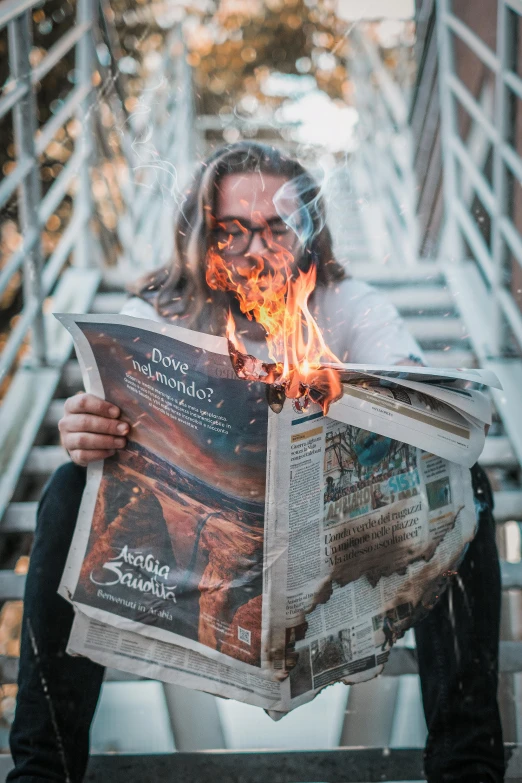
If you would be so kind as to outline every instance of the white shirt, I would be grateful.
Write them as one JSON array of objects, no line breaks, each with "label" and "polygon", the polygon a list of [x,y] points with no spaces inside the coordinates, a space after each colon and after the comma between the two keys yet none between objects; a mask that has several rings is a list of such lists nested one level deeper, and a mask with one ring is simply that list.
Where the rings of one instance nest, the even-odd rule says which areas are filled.
[{"label": "white shirt", "polygon": [[[366,283],[350,278],[328,288],[318,287],[314,293],[314,300],[311,309],[330,349],[341,361],[355,363],[395,364],[408,357],[423,359],[419,345],[409,332],[394,306],[381,294]],[[124,305],[121,314],[162,322],[163,320],[151,304],[133,296]],[[261,360],[267,360],[266,346],[261,342],[246,341],[246,348]]]}]

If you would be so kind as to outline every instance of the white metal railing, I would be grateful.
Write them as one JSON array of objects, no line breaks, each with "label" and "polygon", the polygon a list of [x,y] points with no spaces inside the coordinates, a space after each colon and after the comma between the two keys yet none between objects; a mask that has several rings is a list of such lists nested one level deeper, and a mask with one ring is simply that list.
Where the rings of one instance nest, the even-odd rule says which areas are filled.
[{"label": "white metal railing", "polygon": [[118,129],[128,168],[121,183],[121,193],[126,210],[118,224],[118,236],[124,250],[123,265],[132,276],[166,261],[171,251],[173,216],[191,172],[195,157],[194,140],[195,111],[193,98],[191,70],[186,61],[180,28],[175,28],[167,37],[160,66],[149,78],[132,113],[126,113],[124,106],[115,107],[116,100],[111,104],[118,121]]},{"label": "white metal railing", "polygon": [[413,265],[418,262],[419,246],[419,236],[415,197],[416,191],[413,161],[413,148],[409,123],[407,98],[403,90],[394,80],[382,61],[378,48],[369,35],[365,33],[364,26],[354,26],[350,32],[351,51],[348,66],[355,85],[355,104],[359,114],[359,149],[354,156],[355,163],[359,162],[368,184],[369,198],[379,210],[386,235],[383,244],[383,256],[389,257],[390,263]]},{"label": "white metal railing", "polygon": [[[122,287],[127,266],[132,277],[163,260],[161,255],[172,233],[171,217],[194,158],[192,147],[193,102],[190,72],[178,27],[166,32],[160,65],[138,100],[138,107],[131,115],[125,110],[124,94],[113,88],[118,75],[117,56],[104,46],[114,66],[113,74],[106,74],[100,53],[104,35],[103,17],[105,0],[78,0],[75,24],[52,45],[37,65],[31,66],[33,9],[42,7],[42,0],[0,0],[0,28],[8,31],[9,76],[0,97],[0,120],[12,112],[16,157],[13,168],[0,180],[0,211],[17,199],[18,229],[22,241],[16,249],[0,258],[0,295],[23,279],[23,307],[13,322],[0,355],[0,383],[9,376],[9,384],[0,407],[0,520],[14,493],[28,455],[60,379],[61,369],[71,350],[70,338],[46,310],[46,300],[52,296],[54,309],[81,311],[90,307],[103,273],[113,271],[113,282]],[[116,233],[124,252],[118,268],[110,269],[91,226],[93,218],[100,219],[92,186],[93,175],[102,176],[107,157],[102,152],[96,123],[103,112],[112,118],[120,143],[114,183],[119,204]],[[73,50],[75,55],[74,85],[53,115],[38,129],[37,92],[40,81]],[[46,195],[42,195],[40,170],[49,146],[70,120],[76,118],[77,129],[70,154]],[[73,213],[48,258],[42,244],[47,221],[67,198],[71,198]]]},{"label": "white metal railing", "polygon": [[[0,358],[0,383],[11,370],[21,346],[31,330],[31,359],[34,364],[45,364],[47,353],[42,308],[44,299],[51,291],[67,258],[73,252],[73,262],[87,263],[88,254],[80,252],[88,246],[90,211],[85,203],[90,189],[88,169],[90,152],[90,103],[93,97],[92,76],[93,64],[90,34],[95,18],[94,0],[78,0],[76,25],[55,43],[36,67],[31,67],[30,56],[32,45],[32,9],[36,2],[12,2],[8,0],[0,3],[0,29],[7,27],[10,77],[0,98],[0,119],[12,111],[16,155],[15,169],[7,174],[0,183],[0,210],[18,191],[18,210],[22,245],[9,256],[3,259],[0,274],[0,295],[4,292],[18,270],[23,269],[24,306],[16,325],[10,334]],[[76,54],[76,84],[57,112],[37,131],[35,86],[73,48]],[[43,154],[61,126],[76,114],[83,129],[76,150],[44,198],[41,194],[39,157]],[[79,175],[82,198],[77,200],[71,223],[45,264],[41,248],[42,232],[48,218],[70,188],[73,179]]]},{"label": "white metal railing", "polygon": [[[8,27],[10,77],[0,98],[0,118],[12,111],[16,152],[16,166],[0,183],[0,211],[18,191],[18,209],[22,245],[7,258],[2,259],[0,270],[0,297],[19,270],[23,269],[24,307],[0,357],[0,383],[12,368],[21,346],[31,332],[31,362],[45,365],[47,356],[43,323],[43,302],[52,290],[68,258],[79,268],[94,265],[93,241],[89,226],[93,211],[90,168],[96,163],[93,115],[101,98],[93,86],[93,73],[98,67],[92,34],[98,21],[96,0],[78,0],[76,24],[55,43],[36,67],[30,66],[32,9],[38,2],[15,3],[5,0],[0,5],[0,28]],[[186,63],[179,31],[175,30],[169,35],[160,67],[139,99],[137,109],[129,116],[122,103],[117,112],[117,124],[127,165],[119,184],[125,209],[118,226],[118,234],[126,256],[135,269],[147,268],[146,259],[159,257],[164,238],[158,228],[165,210],[172,209],[186,180],[193,155],[191,148],[193,111],[190,69]],[[76,55],[75,85],[57,112],[37,131],[35,86],[74,47]],[[74,116],[78,118],[80,131],[70,158],[43,199],[41,192],[39,159],[65,123]],[[41,246],[42,232],[49,217],[74,186],[75,190],[73,216],[51,256],[44,262]]]},{"label": "white metal railing", "polygon": [[[496,51],[492,50],[477,34],[453,13],[451,0],[437,0],[437,16],[439,43],[439,61],[446,216],[442,247],[444,254],[457,261],[465,258],[464,241],[469,247],[478,266],[487,292],[491,299],[487,338],[482,343],[482,360],[504,356],[512,349],[511,336],[522,347],[522,316],[509,285],[508,257],[511,253],[512,264],[522,264],[522,246],[521,227],[514,222],[512,212],[513,201],[509,192],[509,178],[522,182],[522,161],[520,139],[513,138],[514,120],[512,113],[513,101],[522,99],[522,79],[515,71],[522,44],[517,41],[517,26],[522,20],[522,3],[517,0],[497,0],[497,24]],[[494,75],[494,86],[486,84],[478,96],[473,95],[458,75],[455,61],[454,42],[456,38]],[[492,241],[488,243],[473,216],[473,193],[477,194],[489,217]],[[476,153],[477,140],[481,141],[483,149],[492,149],[492,180],[490,184],[484,172],[485,156]],[[464,109],[472,124],[466,140],[459,135],[458,118],[459,106]]]}]

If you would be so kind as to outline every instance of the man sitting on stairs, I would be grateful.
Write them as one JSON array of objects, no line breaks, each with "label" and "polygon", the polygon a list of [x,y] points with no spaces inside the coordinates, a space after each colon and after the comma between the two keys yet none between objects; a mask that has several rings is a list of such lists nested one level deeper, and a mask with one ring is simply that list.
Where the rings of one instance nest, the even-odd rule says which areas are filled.
[{"label": "man sitting on stairs", "polygon": [[[332,351],[344,361],[403,365],[421,353],[392,305],[367,285],[348,277],[334,257],[319,190],[303,167],[274,148],[251,142],[240,142],[218,150],[199,167],[175,225],[174,255],[171,264],[135,284],[123,312],[132,316],[170,322],[209,333],[224,334],[227,311],[230,307],[247,345],[260,356],[265,336],[259,325],[244,318],[233,295],[209,289],[206,279],[208,250],[217,244],[216,224],[224,225],[233,238],[226,248],[218,248],[235,270],[247,269],[262,259],[267,275],[270,271],[272,237],[295,255],[295,272],[315,266],[318,281],[311,302],[312,311]],[[39,506],[35,539],[26,586],[17,707],[10,740],[15,767],[8,775],[9,783],[82,782],[88,760],[89,731],[104,676],[104,668],[86,659],[68,656],[65,652],[73,616],[72,607],[57,594],[85,483],[86,464],[110,457],[125,446],[130,427],[119,420],[120,410],[93,395],[81,394],[68,399],[60,426],[62,441],[72,461],[58,469],[46,487]],[[478,533],[469,546],[457,576],[439,602],[415,630],[424,709],[429,732],[425,753],[425,772],[430,783],[499,783],[504,778],[504,754],[497,697],[500,579],[490,487],[484,472],[476,464],[472,470],[473,489],[480,509]],[[278,215],[273,198],[283,185],[288,185],[297,213],[313,227],[304,246]],[[307,191],[305,200],[294,187],[297,182]]]}]

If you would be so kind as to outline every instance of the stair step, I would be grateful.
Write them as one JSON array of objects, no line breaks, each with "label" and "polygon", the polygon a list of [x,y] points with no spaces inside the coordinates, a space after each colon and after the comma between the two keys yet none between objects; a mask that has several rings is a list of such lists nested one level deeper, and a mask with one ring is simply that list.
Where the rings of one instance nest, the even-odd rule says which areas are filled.
[{"label": "stair step", "polygon": [[476,367],[477,365],[475,356],[470,350],[454,349],[452,348],[448,350],[423,350],[427,366],[434,367],[465,368]]},{"label": "stair step", "polygon": [[[8,507],[0,524],[0,533],[22,533],[34,531],[37,507],[37,502],[20,502],[18,503],[11,503]],[[499,491],[494,494],[495,506],[494,515],[497,523],[503,523],[514,520],[522,520],[522,492],[516,491]],[[62,464],[63,450],[58,447],[39,447],[38,457],[33,461],[40,471],[44,465],[49,465],[54,459],[57,465]],[[47,458],[45,454],[42,454],[42,450],[51,448],[53,452],[52,458]],[[49,469],[55,469],[51,465]]]},{"label": "stair step", "polygon": [[494,493],[494,516],[497,522],[502,523],[513,520],[516,521],[522,521],[522,491],[517,490],[499,491]]},{"label": "stair step", "polygon": [[0,533],[18,533],[33,532],[35,529],[38,502],[19,502],[17,503],[11,503],[8,507],[0,524]]},{"label": "stair step", "polygon": [[[308,783],[320,780],[332,783],[358,783],[362,780],[371,783],[379,781],[416,781],[425,779],[423,772],[423,748],[357,747],[345,747],[327,750],[295,751],[226,751],[178,752],[171,754],[110,754],[91,757],[87,773],[88,783],[128,783],[132,780],[145,780],[149,783],[163,783],[167,780],[175,780],[181,783],[206,783],[210,780],[223,781],[240,780],[244,783],[290,783],[297,781]],[[522,775],[522,745],[505,744],[506,781],[519,780]]]},{"label": "stair step", "polygon": [[355,260],[355,256],[369,256],[369,249],[366,242],[360,239],[360,237],[347,234],[343,234],[343,236],[337,238],[336,249],[339,255],[348,257],[351,261]]},{"label": "stair step", "polygon": [[[58,467],[69,459],[65,449],[60,446],[37,446],[32,449],[26,462],[24,471],[26,474],[49,475]],[[500,491],[495,493],[495,517],[499,523],[511,520],[522,521],[522,491],[514,490]],[[489,464],[494,464],[495,454],[503,453],[508,441],[503,439],[501,445],[489,448],[489,441],[502,440],[498,438],[486,438],[487,450],[486,455],[489,460]],[[506,461],[512,457],[509,450],[505,455]]]},{"label": "stair step", "polygon": [[490,436],[486,438],[484,449],[479,460],[480,464],[486,467],[501,467],[507,469],[512,469],[517,467],[518,463],[510,442],[508,437],[502,436]]},{"label": "stair step", "polygon": [[70,459],[65,449],[61,446],[37,446],[32,449],[28,457],[24,467],[24,474],[29,475],[50,475],[61,465]]},{"label": "stair step", "polygon": [[[91,783],[128,783],[145,780],[149,783],[163,783],[168,780],[175,780],[181,783],[206,783],[210,780],[223,781],[235,781],[240,779],[243,783],[291,783],[298,781],[305,783],[326,779],[331,783],[358,783],[362,780],[372,783],[391,781],[423,781],[423,748],[357,747],[345,747],[328,750],[298,751],[230,751],[178,752],[170,754],[122,754],[114,753],[90,756],[86,779]],[[522,774],[522,745],[506,743],[504,747],[506,766],[505,781],[520,781]],[[0,780],[14,765],[9,754],[0,754]]]},{"label": "stair step", "polygon": [[438,317],[406,316],[404,320],[409,332],[419,341],[427,341],[431,342],[446,341],[458,341],[468,338],[468,332],[466,326],[459,318],[451,317]]},{"label": "stair step", "polygon": [[336,255],[339,261],[343,266],[351,262],[364,263],[370,263],[371,259],[368,248],[363,248],[358,252],[354,252],[353,247],[350,245],[344,248],[341,245]]},{"label": "stair step", "polygon": [[450,292],[446,288],[439,286],[428,286],[416,285],[418,286],[390,288],[385,293],[387,299],[393,303],[401,312],[426,310],[424,311],[436,310],[453,311],[454,307]]},{"label": "stair step", "polygon": [[[67,453],[61,446],[39,446],[32,449],[25,464],[24,473],[28,475],[49,475],[61,465],[69,460]],[[496,520],[500,523],[513,520],[522,522],[522,491],[518,490],[495,491],[495,509],[494,513]]]},{"label": "stair step", "polygon": [[[0,525],[0,533],[25,533],[34,531],[38,503],[12,503],[8,506]],[[26,472],[41,475],[48,475],[69,459],[67,454],[61,446],[38,446],[33,449],[29,459],[26,464]],[[494,492],[495,506],[494,517],[498,523],[522,520],[522,492],[514,490]],[[516,464],[512,452],[508,451],[509,445],[507,438],[495,437],[486,438],[486,447],[483,452],[486,456],[486,460],[481,460],[482,465],[504,467]],[[493,448],[489,446],[493,440]]]},{"label": "stair step", "polygon": [[[9,505],[0,524],[0,533],[21,533],[34,531],[37,506],[37,502],[18,502]],[[36,447],[31,453],[31,458],[26,464],[26,471],[40,475],[50,473],[66,461],[68,457],[65,451],[60,447]],[[497,523],[504,523],[513,520],[517,521],[522,520],[522,491],[499,491],[494,494],[495,509],[494,514]]]},{"label": "stair step", "polygon": [[[451,295],[447,289],[434,286],[416,286],[390,289],[386,292],[386,296],[399,310],[410,311],[448,309],[452,308],[452,300]],[[407,323],[413,334],[418,337],[423,337],[426,332],[431,335],[435,331],[441,330],[441,340],[448,335],[449,339],[455,339],[455,335],[460,338],[465,330],[463,324],[459,327],[454,323],[448,326],[445,318],[429,319],[422,319],[423,323],[418,323],[412,318],[408,318]],[[108,314],[119,313],[128,297],[125,293],[111,292],[98,294],[94,300],[91,310],[93,313]],[[348,242],[345,249],[347,257],[352,259],[357,255],[368,258],[368,249],[365,244],[358,245]],[[342,243],[340,250],[345,247]]]},{"label": "stair step", "polygon": [[388,286],[405,285],[422,282],[432,285],[445,283],[444,268],[439,262],[423,262],[412,266],[405,264],[398,266],[380,263],[376,263],[364,265],[351,265],[349,271],[352,276],[376,285]]},{"label": "stair step", "polygon": [[[86,778],[90,783],[130,783],[134,781],[146,781],[150,783],[162,783],[175,780],[181,783],[204,783],[211,781],[240,781],[244,783],[291,783],[295,781],[328,781],[332,783],[354,783],[363,780],[367,782],[393,780],[423,780],[423,762],[421,749],[362,748],[358,747],[321,751],[250,751],[230,752],[226,751],[180,752],[169,754],[122,754],[114,753],[90,756]],[[0,755],[0,780],[13,766],[9,754]]]},{"label": "stair step", "polygon": [[23,599],[25,583],[26,578],[25,574],[17,574],[13,571],[5,569],[0,569],[0,601],[17,600]]},{"label": "stair step", "polygon": [[107,293],[99,293],[95,298],[91,310],[92,313],[107,314],[119,314],[125,302],[129,298],[126,293],[112,292]]},{"label": "stair step", "polygon": [[66,400],[65,398],[58,398],[53,400],[52,400],[47,410],[44,420],[44,426],[51,428],[56,428],[60,419],[62,418],[64,411],[64,407]]},{"label": "stair step", "polygon": [[518,590],[522,590],[522,562],[512,563],[500,560],[502,587],[505,590],[513,589]]}]

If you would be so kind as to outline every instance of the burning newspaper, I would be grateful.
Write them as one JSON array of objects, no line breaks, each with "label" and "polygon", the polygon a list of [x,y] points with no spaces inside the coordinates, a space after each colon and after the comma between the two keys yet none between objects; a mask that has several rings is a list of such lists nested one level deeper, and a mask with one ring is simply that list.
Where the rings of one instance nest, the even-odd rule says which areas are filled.
[{"label": "burning newspaper", "polygon": [[491,371],[330,364],[324,369],[338,377],[338,398],[327,407],[311,388],[285,402],[271,382],[271,368],[231,347],[226,339],[126,316],[58,316],[74,338],[87,390],[117,404],[132,428],[127,447],[105,462],[91,465],[74,538],[59,591],[77,610],[68,651],[118,669],[236,699],[282,714],[310,700],[324,687],[340,680],[349,683],[370,679],[382,671],[395,640],[428,611],[458,565],[465,547],[475,534],[476,518],[469,471],[484,445],[484,425],[491,421],[489,398],[477,387],[499,385]]}]

